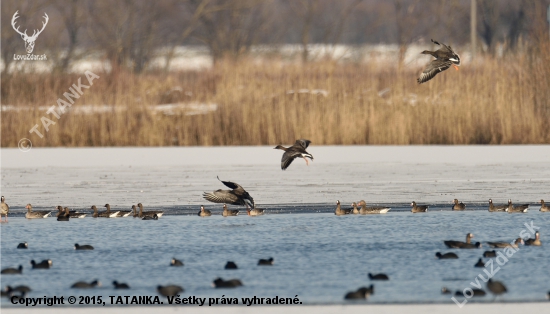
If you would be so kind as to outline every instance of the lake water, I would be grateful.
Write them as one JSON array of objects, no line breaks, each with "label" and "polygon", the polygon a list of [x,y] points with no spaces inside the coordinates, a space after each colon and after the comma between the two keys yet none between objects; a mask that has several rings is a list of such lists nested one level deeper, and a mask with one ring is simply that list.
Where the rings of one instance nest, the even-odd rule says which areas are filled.
[{"label": "lake water", "polygon": [[[185,148],[33,149],[26,154],[14,149],[2,149],[2,192],[11,211],[9,222],[1,225],[1,268],[24,265],[23,275],[1,275],[2,286],[26,284],[32,287],[31,297],[73,295],[109,297],[119,295],[156,296],[156,285],[179,284],[186,289],[181,296],[214,297],[298,297],[303,304],[342,303],[345,292],[373,283],[376,291],[368,303],[452,303],[451,296],[439,294],[442,286],[458,291],[468,287],[484,269],[472,267],[487,248],[486,241],[510,241],[517,238],[527,223],[540,228],[543,247],[522,246],[498,271],[493,278],[505,282],[509,292],[498,299],[506,301],[542,301],[549,289],[550,275],[547,270],[550,253],[546,241],[550,228],[550,213],[540,213],[536,201],[550,197],[550,146],[420,147],[312,147],[308,151],[316,157],[308,168],[302,160],[297,160],[284,173],[279,167],[281,152],[267,147]],[[32,202],[34,209],[49,209],[59,205],[80,209],[110,203],[113,209],[127,208],[141,201],[147,209],[163,209],[167,212],[159,221],[143,221],[131,218],[103,219],[83,218],[60,223],[53,219],[25,220],[24,205]],[[266,215],[258,217],[241,216],[224,218],[220,216],[221,206],[203,201],[201,192],[224,188],[215,176],[244,185],[260,206],[266,208]],[[369,203],[390,205],[393,209],[386,215],[356,215],[337,217],[332,213],[336,199],[347,205],[361,199]],[[489,213],[486,206],[489,198],[500,204],[511,198],[517,203],[531,203],[531,210],[525,214]],[[463,240],[469,231],[485,246],[480,250],[448,250],[442,240]],[[241,279],[245,286],[235,289],[215,290],[210,284],[216,277]],[[68,289],[75,281],[100,279],[104,286],[89,290]],[[427,214],[411,214],[408,205],[412,200],[431,206]],[[51,259],[54,266],[48,270],[31,270],[29,261]],[[452,198],[459,198],[472,210],[457,212],[449,211]],[[434,255],[437,251],[458,253],[459,260],[437,260]],[[205,204],[216,215],[204,218],[195,216],[200,204]],[[389,274],[388,282],[370,282],[368,272]],[[275,257],[275,266],[257,267],[258,258]],[[112,288],[112,280],[128,283],[132,289],[119,291]],[[94,251],[74,251],[74,243],[94,245]],[[186,266],[178,268],[168,266],[172,256],[183,260]],[[223,270],[227,261],[237,262],[239,270]],[[17,243],[29,242],[29,250],[16,249]],[[474,301],[493,301],[492,295]],[[10,305],[3,298],[2,306]]]}]

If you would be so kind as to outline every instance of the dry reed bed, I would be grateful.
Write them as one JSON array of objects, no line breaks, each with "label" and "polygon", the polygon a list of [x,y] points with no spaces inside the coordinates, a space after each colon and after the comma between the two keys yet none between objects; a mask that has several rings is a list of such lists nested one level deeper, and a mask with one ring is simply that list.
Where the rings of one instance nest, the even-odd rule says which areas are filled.
[{"label": "dry reed bed", "polygon": [[[30,138],[35,146],[152,146],[191,145],[261,145],[290,144],[297,138],[309,138],[317,145],[333,144],[550,144],[550,54],[538,56],[511,56],[504,60],[485,59],[479,63],[461,67],[460,72],[451,69],[422,85],[415,83],[419,71],[400,71],[380,65],[340,64],[328,61],[303,65],[282,65],[277,62],[257,65],[252,62],[221,62],[213,69],[200,72],[151,73],[138,76],[130,73],[97,73],[100,77],[73,106],[87,104],[125,106],[127,110],[98,114],[76,114],[69,111],[58,120],[49,115],[56,122],[42,139],[28,131],[39,123],[45,111],[3,111],[1,119],[2,147],[14,147],[22,137]],[[52,106],[81,75],[16,74],[2,77],[1,103],[17,106]],[[146,107],[154,104],[186,102],[218,103],[218,110],[207,114],[190,116],[183,113],[169,116],[152,112]],[[299,89],[326,90],[329,94],[287,93]],[[179,86],[184,92],[167,93]]]}]

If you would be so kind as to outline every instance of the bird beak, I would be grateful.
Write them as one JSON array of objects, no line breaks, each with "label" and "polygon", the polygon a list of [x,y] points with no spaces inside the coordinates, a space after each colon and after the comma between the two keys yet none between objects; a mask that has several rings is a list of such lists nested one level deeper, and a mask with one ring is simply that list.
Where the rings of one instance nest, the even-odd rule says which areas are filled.
[{"label": "bird beak", "polygon": [[458,71],[459,70],[458,66],[454,65],[452,66]]}]

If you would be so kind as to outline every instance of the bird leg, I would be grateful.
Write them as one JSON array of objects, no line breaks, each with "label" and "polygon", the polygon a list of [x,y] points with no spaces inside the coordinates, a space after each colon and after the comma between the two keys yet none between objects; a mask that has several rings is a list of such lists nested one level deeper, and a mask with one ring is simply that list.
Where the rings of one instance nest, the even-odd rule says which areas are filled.
[{"label": "bird leg", "polygon": [[301,157],[305,160],[307,167],[309,165],[308,161],[306,157]]},{"label": "bird leg", "polygon": [[457,65],[453,65],[453,66],[458,72],[459,69]]}]

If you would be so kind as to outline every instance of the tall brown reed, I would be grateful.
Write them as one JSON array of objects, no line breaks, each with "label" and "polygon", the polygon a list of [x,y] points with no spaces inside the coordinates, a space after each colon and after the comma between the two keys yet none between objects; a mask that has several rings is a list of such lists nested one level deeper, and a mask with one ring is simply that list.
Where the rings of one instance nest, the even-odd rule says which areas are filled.
[{"label": "tall brown reed", "polygon": [[[38,106],[52,106],[81,75],[23,74],[3,75],[1,98],[3,105],[28,106],[36,109],[21,111],[3,111],[1,119],[2,147],[15,147],[21,138],[30,138],[34,146],[120,146],[255,145],[293,143],[296,138],[308,138],[318,145],[329,144],[533,144],[550,143],[550,53],[535,55],[513,55],[500,60],[487,58],[462,68],[457,72],[452,68],[421,86],[415,82],[420,69],[401,71],[375,64],[342,64],[326,61],[302,65],[286,64],[275,61],[258,64],[245,60],[238,62],[219,62],[214,69],[196,72],[132,74],[128,73],[97,73],[100,77],[73,106],[109,104],[122,109],[106,113],[80,114],[71,109],[58,120],[48,115],[55,123],[42,139],[28,131],[37,123],[42,131],[40,119],[46,112],[38,110]],[[167,115],[150,110],[151,105],[192,102],[218,104],[218,110],[205,114],[189,116],[183,112]],[[169,92],[179,86],[183,91]]]}]

